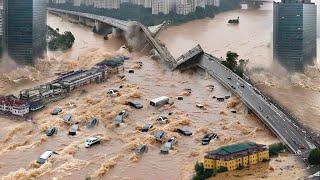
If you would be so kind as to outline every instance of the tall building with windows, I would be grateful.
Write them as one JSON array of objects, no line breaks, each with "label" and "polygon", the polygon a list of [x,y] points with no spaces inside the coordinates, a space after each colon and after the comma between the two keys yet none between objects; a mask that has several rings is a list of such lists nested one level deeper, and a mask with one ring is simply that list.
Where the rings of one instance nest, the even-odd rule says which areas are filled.
[{"label": "tall building with windows", "polygon": [[46,51],[46,24],[47,20],[46,13],[46,0],[5,0],[4,6],[5,20],[5,45],[7,49],[9,56],[15,60],[18,64],[25,65],[34,65],[37,58],[43,56]]},{"label": "tall building with windows", "polygon": [[317,12],[316,5],[308,0],[283,0],[280,2],[274,2],[273,9],[274,13],[273,22],[273,49],[274,59],[278,61],[284,68],[291,72],[299,71],[303,71],[307,64],[313,64],[316,57],[317,44],[316,40],[317,36],[316,24]]}]

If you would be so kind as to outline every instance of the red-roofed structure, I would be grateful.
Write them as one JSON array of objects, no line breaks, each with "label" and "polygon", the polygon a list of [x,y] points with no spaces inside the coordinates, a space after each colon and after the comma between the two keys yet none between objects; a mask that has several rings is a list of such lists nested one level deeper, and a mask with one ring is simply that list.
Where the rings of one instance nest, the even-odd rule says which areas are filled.
[{"label": "red-roofed structure", "polygon": [[24,115],[28,113],[29,113],[29,104],[27,101],[21,100],[12,95],[8,95],[10,96],[4,96],[0,97],[0,111],[7,112],[9,112],[15,115],[23,116]]}]

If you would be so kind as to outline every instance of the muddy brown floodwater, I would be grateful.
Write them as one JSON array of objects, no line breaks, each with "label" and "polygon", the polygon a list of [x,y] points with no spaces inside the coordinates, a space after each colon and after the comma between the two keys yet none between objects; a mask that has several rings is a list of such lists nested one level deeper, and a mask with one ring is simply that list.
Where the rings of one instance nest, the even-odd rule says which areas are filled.
[{"label": "muddy brown floodwater", "polygon": [[[0,116],[0,176],[4,179],[83,179],[88,176],[97,179],[189,179],[193,173],[193,168],[196,161],[202,161],[204,153],[226,144],[250,140],[265,144],[270,144],[278,141],[253,114],[247,114],[242,103],[215,80],[203,72],[171,72],[147,56],[137,53],[130,53],[121,47],[124,42],[111,36],[107,42],[100,36],[93,34],[89,28],[63,21],[57,17],[48,14],[48,24],[63,31],[68,30],[75,34],[76,39],[74,47],[66,52],[50,52],[44,68],[37,67],[29,69],[19,68],[8,75],[2,74],[2,94],[12,92],[17,93],[21,88],[30,87],[47,81],[54,78],[56,72],[89,67],[102,60],[117,55],[125,55],[131,58],[125,62],[125,80],[113,75],[107,82],[87,86],[74,92],[66,99],[50,104],[44,109],[33,114],[33,122],[22,121],[13,117]],[[190,48],[204,29],[208,39],[215,41],[216,32],[209,33],[209,29],[221,28],[219,23],[239,13],[245,15],[244,11],[235,11],[218,15],[215,19],[197,21],[176,27],[172,27],[165,31],[161,37],[168,45],[169,49],[176,55],[186,51],[187,45],[179,42],[190,41]],[[221,174],[217,178],[226,179],[256,179],[262,177],[267,177],[271,179],[285,179],[305,176],[304,167],[297,161],[293,155],[282,155],[278,158],[274,158],[269,162],[241,171]],[[167,139],[173,136],[177,136],[178,142],[167,156],[159,153],[161,144],[153,139],[153,133],[159,129],[167,131]],[[67,113],[73,113],[75,121],[80,122],[80,131],[73,137],[67,135],[69,127],[60,120]],[[164,125],[156,124],[149,132],[143,133],[138,130],[146,123],[150,122],[155,123],[155,118],[160,115],[168,116],[170,122]],[[149,100],[162,95],[168,96],[175,103],[159,108],[149,106]],[[59,153],[49,160],[46,164],[39,166],[35,162],[39,155],[47,150],[53,150]],[[104,139],[101,144],[88,149],[84,148],[84,140],[91,135],[99,135]],[[213,141],[207,146],[202,146],[200,140],[205,133],[210,131],[215,132],[220,136],[219,140]],[[123,109],[128,111],[129,115],[119,127],[114,127],[114,117]],[[134,149],[140,144],[146,144],[150,147],[147,153],[139,157],[134,155]],[[183,137],[173,131],[179,127],[186,127],[194,133],[192,137]],[[140,110],[132,109],[124,104],[129,100],[135,100],[141,102],[145,107]],[[119,97],[108,97],[105,91],[111,88],[117,88],[123,84]],[[99,125],[92,129],[87,129],[85,125],[90,117],[97,117],[100,121]],[[46,137],[43,132],[50,126],[58,127],[58,134],[52,137]],[[62,107],[63,113],[58,116],[51,116],[50,111],[56,107]],[[231,95],[230,99],[224,102],[218,102],[211,96],[224,96]],[[258,12],[250,11],[248,15],[257,20],[261,18]],[[215,46],[201,42],[206,49],[216,49]],[[205,110],[196,108],[196,103],[204,104]],[[191,96],[186,94],[184,88],[192,88]],[[23,83],[14,79],[24,74]],[[130,74],[126,71],[130,68],[134,68],[136,73]],[[221,57],[225,52],[228,46],[220,49]],[[143,61],[143,67],[138,69],[137,62]],[[214,91],[210,91],[207,85],[215,85]],[[179,101],[175,98],[180,95],[184,96],[184,100]],[[230,107],[237,110],[236,114],[230,113]],[[230,27],[223,23],[225,29],[234,27]],[[219,52],[209,51],[214,54]],[[249,48],[253,47],[243,44]]]},{"label": "muddy brown floodwater", "polygon": [[[257,83],[262,91],[276,98],[280,103],[294,114],[304,124],[320,134],[320,71],[318,67],[318,59],[315,67],[308,67],[304,74],[297,73],[289,75],[277,63],[273,61],[272,48],[273,29],[272,25],[273,21],[272,8],[272,2],[257,10],[241,10],[231,11],[217,15],[214,19],[197,20],[177,26],[169,27],[166,32],[161,34],[160,38],[167,46],[176,58],[188,49],[192,48],[199,43],[205,51],[212,54],[217,57],[225,57],[227,51],[237,52],[242,59],[249,59],[248,67],[251,71],[252,80]],[[318,7],[318,56],[320,53],[320,43],[319,38],[320,30],[319,26],[320,16],[320,0],[315,0]],[[239,25],[232,25],[225,23],[230,19],[240,16],[240,21]]]}]

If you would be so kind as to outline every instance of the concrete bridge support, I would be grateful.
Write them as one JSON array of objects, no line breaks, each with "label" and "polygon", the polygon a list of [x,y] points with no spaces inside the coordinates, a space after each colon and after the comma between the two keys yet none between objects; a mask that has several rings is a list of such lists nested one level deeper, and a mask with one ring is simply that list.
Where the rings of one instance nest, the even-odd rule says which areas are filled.
[{"label": "concrete bridge support", "polygon": [[118,28],[112,28],[112,32],[113,36],[118,38],[123,37],[125,36],[125,32],[122,30]]},{"label": "concrete bridge support", "polygon": [[113,31],[113,27],[107,24],[97,21],[95,21],[94,25],[95,23],[95,25],[93,29],[93,31],[99,34],[103,35],[107,35],[112,33]]}]

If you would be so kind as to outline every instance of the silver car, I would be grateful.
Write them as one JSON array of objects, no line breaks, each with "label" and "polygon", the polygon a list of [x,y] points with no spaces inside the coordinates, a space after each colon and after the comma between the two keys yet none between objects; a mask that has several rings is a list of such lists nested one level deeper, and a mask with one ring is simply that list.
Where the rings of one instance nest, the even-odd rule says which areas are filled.
[{"label": "silver car", "polygon": [[169,153],[169,149],[170,151],[173,147],[173,146],[176,142],[176,137],[171,137],[161,148],[160,153],[164,154],[168,154]]},{"label": "silver car", "polygon": [[122,123],[124,122],[124,117],[125,119],[128,115],[127,111],[123,110],[116,116],[115,120],[115,124],[118,126]]}]

